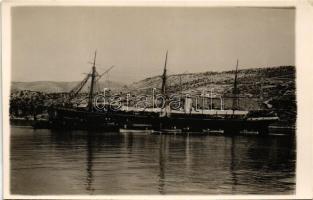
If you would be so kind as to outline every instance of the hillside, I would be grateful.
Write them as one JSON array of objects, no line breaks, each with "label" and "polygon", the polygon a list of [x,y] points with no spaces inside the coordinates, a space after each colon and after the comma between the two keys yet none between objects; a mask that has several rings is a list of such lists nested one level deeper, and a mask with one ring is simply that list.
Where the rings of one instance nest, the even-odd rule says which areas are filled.
[{"label": "hillside", "polygon": [[[79,83],[78,81],[74,82],[63,82],[43,81],[37,81],[35,82],[12,82],[11,88],[12,92],[19,91],[27,90],[34,91],[49,93],[68,92],[73,88]],[[100,88],[109,87],[113,89],[123,88],[124,84],[118,82],[112,81],[103,81],[105,82],[100,82]],[[89,86],[85,86],[82,91],[86,92]]]},{"label": "hillside", "polygon": [[[263,88],[263,95],[270,96],[272,93],[267,89],[278,87],[280,86],[288,88],[294,86],[295,72],[295,66],[281,66],[279,67],[247,69],[238,71],[238,85],[241,95],[247,96],[260,97],[261,95],[261,91]],[[222,72],[211,72],[195,73],[181,74],[169,75],[167,79],[167,87],[170,92],[175,93],[181,90],[185,93],[191,92],[192,93],[197,91],[200,92],[204,90],[209,90],[213,89],[215,94],[223,95],[227,95],[231,94],[233,87],[235,71],[226,71]],[[161,88],[161,76],[154,76],[156,77],[147,78],[141,81],[133,83],[129,86],[129,90],[134,91],[136,90],[141,93],[152,88]]]}]

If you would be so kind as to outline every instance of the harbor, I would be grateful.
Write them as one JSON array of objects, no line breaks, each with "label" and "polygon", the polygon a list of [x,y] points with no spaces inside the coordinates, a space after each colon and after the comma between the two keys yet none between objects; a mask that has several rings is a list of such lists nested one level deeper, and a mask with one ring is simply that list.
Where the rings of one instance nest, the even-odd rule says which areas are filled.
[{"label": "harbor", "polygon": [[[101,95],[98,81],[114,67],[111,67],[101,74],[96,71],[96,51],[93,59],[91,72],[87,74],[85,78],[68,93],[65,93],[65,99],[57,105],[48,107],[38,103],[35,107],[40,107],[42,111],[49,117],[38,121],[37,112],[33,113],[33,121],[32,126],[35,128],[64,129],[77,130],[79,129],[84,130],[92,129],[97,130],[119,130],[120,128],[139,129],[149,129],[161,133],[178,133],[191,134],[198,133],[207,134],[212,130],[215,132],[220,131],[224,134],[238,134],[244,131],[256,132],[262,136],[268,134],[270,125],[276,122],[280,119],[272,109],[262,110],[239,110],[239,106],[238,73],[238,59],[234,74],[234,78],[232,91],[232,109],[224,109],[223,100],[220,96],[220,110],[212,108],[212,92],[211,95],[211,109],[205,110],[204,105],[205,99],[209,99],[205,93],[202,94],[202,108],[198,109],[199,104],[198,99],[189,95],[185,96],[181,95],[176,99],[171,99],[170,94],[167,87],[168,83],[167,66],[168,52],[166,52],[164,68],[161,80],[160,94],[152,94],[152,106],[141,108],[137,107],[138,103],[136,102],[136,107],[128,107],[129,99],[126,99],[126,106],[119,102],[114,104],[114,100],[117,96],[106,97],[106,91]],[[78,103],[83,101],[76,98],[88,82],[90,78],[90,81],[88,94],[84,96],[86,104]],[[154,107],[161,103],[161,107]],[[120,106],[112,107],[117,104]],[[121,102],[121,96],[118,96]],[[154,92],[157,89],[153,88]],[[125,95],[130,97],[130,94]],[[173,102],[176,104],[174,107]]]},{"label": "harbor", "polygon": [[299,137],[309,138],[300,125],[309,120],[299,118],[303,109],[300,103],[303,99],[298,79],[302,68],[296,65],[295,52],[295,22],[297,13],[295,7],[203,6],[193,6],[181,3],[177,6],[162,2],[149,6],[98,5],[64,6],[60,3],[56,6],[35,6],[8,2],[4,14],[8,16],[7,24],[11,30],[4,34],[4,43],[11,45],[4,54],[3,87],[4,190],[6,199],[33,198],[60,199],[64,198],[91,199],[107,198],[111,199],[132,198],[154,198],[158,199],[171,198],[173,194],[182,199],[221,198],[225,195],[248,195],[249,199],[257,195],[279,195],[272,198],[300,196],[299,183],[303,153],[309,154]]}]

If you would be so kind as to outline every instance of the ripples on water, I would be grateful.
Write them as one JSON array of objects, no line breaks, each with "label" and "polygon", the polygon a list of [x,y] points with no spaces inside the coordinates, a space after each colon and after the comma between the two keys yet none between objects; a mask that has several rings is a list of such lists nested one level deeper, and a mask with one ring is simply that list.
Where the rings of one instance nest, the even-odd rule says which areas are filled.
[{"label": "ripples on water", "polygon": [[35,130],[23,127],[11,127],[11,190],[12,194],[39,195],[68,194],[173,194],[293,194],[295,185],[295,138],[290,136],[270,136],[266,137],[246,136],[225,137],[221,136],[195,136],[153,135],[145,133],[103,133],[79,131],[67,132],[54,132],[50,130]]}]

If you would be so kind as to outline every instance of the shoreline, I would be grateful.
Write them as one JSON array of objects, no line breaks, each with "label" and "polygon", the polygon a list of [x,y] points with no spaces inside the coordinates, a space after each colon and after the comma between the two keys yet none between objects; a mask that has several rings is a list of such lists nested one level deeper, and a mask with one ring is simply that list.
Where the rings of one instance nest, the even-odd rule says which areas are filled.
[{"label": "shoreline", "polygon": [[[31,118],[30,119],[20,118],[10,118],[10,125],[18,125],[20,123],[25,124],[29,124],[27,125],[32,126],[35,121],[47,121],[45,120],[35,120]],[[269,128],[272,129],[285,129],[296,130],[296,126],[289,126],[282,124],[281,124],[278,122],[273,125],[270,125]]]},{"label": "shoreline", "polygon": [[[292,136],[296,134],[296,127],[287,126],[283,126],[273,125],[274,126],[269,126],[269,130],[270,130],[269,136],[275,136],[279,135],[286,136]],[[33,126],[36,121],[33,119],[13,118],[15,119],[10,119],[10,127],[25,128],[31,128],[35,130],[36,128],[33,127]],[[259,134],[255,134],[243,131],[242,133],[238,134],[239,135],[243,136],[256,135],[256,136]],[[126,131],[124,130],[123,132],[128,132],[137,131],[139,130],[133,129],[129,129]],[[210,135],[219,135],[223,136],[225,134],[207,134]],[[283,131],[283,133],[280,133],[280,131]],[[37,122],[39,121],[41,120],[37,120]],[[116,132],[118,132],[123,133],[119,131]]]}]

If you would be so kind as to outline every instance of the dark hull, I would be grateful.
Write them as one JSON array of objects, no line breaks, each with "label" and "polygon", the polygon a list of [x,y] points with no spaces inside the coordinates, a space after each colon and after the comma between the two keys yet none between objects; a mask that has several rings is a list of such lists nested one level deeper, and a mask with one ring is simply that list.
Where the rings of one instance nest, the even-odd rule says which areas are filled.
[{"label": "dark hull", "polygon": [[[184,132],[188,131],[193,132],[208,130],[224,130],[224,134],[231,134],[238,133],[242,130],[246,130],[257,131],[262,134],[267,134],[269,125],[277,120],[258,120],[254,121],[238,116],[210,116],[210,117],[199,114],[200,115],[180,114],[173,114],[169,117],[160,117],[159,113],[145,112],[124,112],[120,111],[104,112],[91,112],[60,108],[61,109],[55,109],[49,113],[50,119],[47,123],[47,128],[56,129],[85,129],[108,130],[113,130],[121,128],[145,127],[145,129],[150,129],[158,131],[166,129],[174,129],[181,130]],[[136,126],[141,125],[143,126]]]}]

